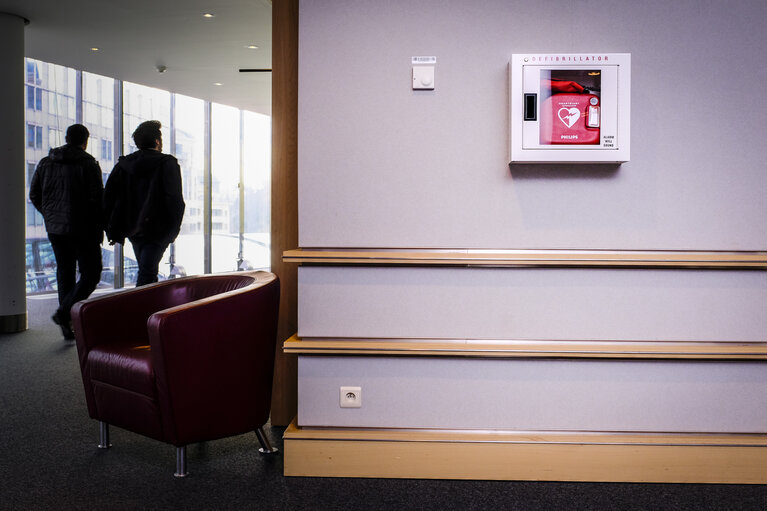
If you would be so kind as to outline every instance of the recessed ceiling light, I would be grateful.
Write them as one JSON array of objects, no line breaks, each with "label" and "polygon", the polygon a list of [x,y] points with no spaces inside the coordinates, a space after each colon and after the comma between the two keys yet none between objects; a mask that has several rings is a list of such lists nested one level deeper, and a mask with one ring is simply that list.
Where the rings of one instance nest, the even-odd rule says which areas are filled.
[{"label": "recessed ceiling light", "polygon": [[220,86],[224,84],[220,82],[219,82],[215,82],[214,85],[216,86]]},{"label": "recessed ceiling light", "polygon": [[207,18],[211,18],[215,17],[215,14],[209,13],[205,13],[204,12],[203,17]]},{"label": "recessed ceiling light", "polygon": [[95,52],[99,51],[99,48],[97,47],[91,47],[90,50]]},{"label": "recessed ceiling light", "polygon": [[250,49],[258,49],[259,47],[255,45],[248,45],[246,46],[245,47],[245,48]]}]

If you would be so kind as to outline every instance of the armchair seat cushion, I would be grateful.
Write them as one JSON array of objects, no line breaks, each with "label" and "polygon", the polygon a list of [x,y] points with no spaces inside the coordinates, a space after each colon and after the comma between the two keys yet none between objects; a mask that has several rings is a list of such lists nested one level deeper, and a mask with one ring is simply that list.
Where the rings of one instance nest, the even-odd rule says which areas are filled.
[{"label": "armchair seat cushion", "polygon": [[109,344],[99,345],[95,347],[88,353],[87,364],[88,371],[92,380],[148,396],[153,398],[155,391],[155,376],[152,363],[150,346],[129,342],[117,342]]}]

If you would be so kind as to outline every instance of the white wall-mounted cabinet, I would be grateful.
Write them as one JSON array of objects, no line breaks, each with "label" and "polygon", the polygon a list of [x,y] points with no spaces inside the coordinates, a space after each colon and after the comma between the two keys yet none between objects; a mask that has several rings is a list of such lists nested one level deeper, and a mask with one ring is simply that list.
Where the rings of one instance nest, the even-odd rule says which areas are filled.
[{"label": "white wall-mounted cabinet", "polygon": [[510,63],[510,163],[561,163],[565,162],[622,163],[629,160],[630,140],[630,54],[514,54]]}]

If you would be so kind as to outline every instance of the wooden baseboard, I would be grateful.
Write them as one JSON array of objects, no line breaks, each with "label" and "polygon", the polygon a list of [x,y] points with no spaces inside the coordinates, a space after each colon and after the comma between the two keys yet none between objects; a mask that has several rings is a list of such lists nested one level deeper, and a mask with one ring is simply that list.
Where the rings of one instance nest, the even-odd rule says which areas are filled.
[{"label": "wooden baseboard", "polygon": [[297,427],[294,421],[284,433],[284,475],[290,476],[503,480],[693,483],[767,484],[767,435],[600,433],[555,433],[541,432],[362,430],[340,429],[310,429]]}]

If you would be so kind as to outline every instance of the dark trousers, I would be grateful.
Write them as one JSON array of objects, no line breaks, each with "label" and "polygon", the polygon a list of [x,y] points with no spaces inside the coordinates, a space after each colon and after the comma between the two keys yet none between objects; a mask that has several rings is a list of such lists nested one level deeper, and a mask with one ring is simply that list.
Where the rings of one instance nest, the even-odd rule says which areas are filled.
[{"label": "dark trousers", "polygon": [[[65,324],[71,320],[70,311],[73,304],[89,297],[99,283],[102,269],[102,256],[100,243],[96,241],[85,241],[70,236],[51,234],[48,235],[55,256],[57,267],[57,283],[59,302],[59,308],[57,314],[61,322]],[[76,271],[79,267],[80,277],[76,282]]]},{"label": "dark trousers", "polygon": [[136,287],[156,282],[158,281],[159,264],[163,255],[169,244],[163,244],[135,237],[130,239],[135,254],[137,259],[138,271]]}]

